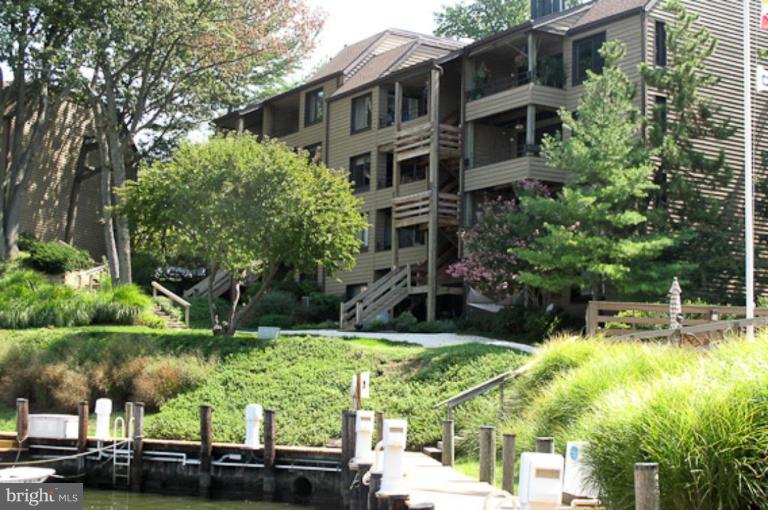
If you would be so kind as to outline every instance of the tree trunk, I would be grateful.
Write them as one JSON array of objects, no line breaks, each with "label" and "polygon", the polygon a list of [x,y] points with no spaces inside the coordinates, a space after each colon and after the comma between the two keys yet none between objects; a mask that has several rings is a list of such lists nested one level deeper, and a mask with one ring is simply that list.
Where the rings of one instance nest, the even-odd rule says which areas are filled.
[{"label": "tree trunk", "polygon": [[[124,128],[120,125],[114,91],[114,80],[109,62],[104,62],[103,66],[107,101],[106,130],[109,143],[109,154],[113,170],[113,185],[116,190],[123,188],[126,180],[126,158],[125,149],[127,141],[120,135]],[[114,219],[115,227],[117,252],[121,278],[120,284],[132,283],[130,232],[127,220],[123,215],[116,215]],[[116,205],[120,205],[123,200],[118,192],[114,198]]]},{"label": "tree trunk", "polygon": [[214,265],[209,267],[207,295],[211,323],[212,333],[215,336],[223,334],[223,328],[221,327],[218,315],[218,311],[213,293],[213,288],[215,283],[216,275],[218,272],[218,267]]},{"label": "tree trunk", "polygon": [[262,277],[261,286],[258,292],[251,298],[246,306],[238,312],[232,316],[232,320],[228,326],[226,335],[233,336],[236,332],[239,324],[243,319],[251,315],[256,307],[261,301],[278,273],[279,267],[277,264],[272,264]]},{"label": "tree trunk", "polygon": [[98,99],[92,95],[91,99],[93,114],[93,125],[97,140],[98,151],[100,166],[100,189],[102,212],[102,219],[105,249],[112,280],[115,284],[120,284],[120,270],[118,262],[117,251],[112,215],[110,211],[112,204],[112,173],[107,146],[108,144],[104,131],[103,111]]}]

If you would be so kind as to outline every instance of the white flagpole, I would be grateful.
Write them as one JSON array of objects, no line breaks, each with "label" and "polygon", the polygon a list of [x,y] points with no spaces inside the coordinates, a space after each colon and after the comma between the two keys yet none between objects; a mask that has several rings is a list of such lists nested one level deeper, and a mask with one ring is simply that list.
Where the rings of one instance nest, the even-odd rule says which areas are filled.
[{"label": "white flagpole", "polygon": [[[750,0],[743,0],[744,45],[743,54],[744,84],[744,146],[745,220],[745,273],[746,295],[746,319],[754,318],[754,231],[753,218],[754,214],[753,193],[753,174],[752,98],[751,34],[752,25],[751,21]],[[749,339],[754,339],[754,327],[750,325],[747,329],[747,335]]]}]

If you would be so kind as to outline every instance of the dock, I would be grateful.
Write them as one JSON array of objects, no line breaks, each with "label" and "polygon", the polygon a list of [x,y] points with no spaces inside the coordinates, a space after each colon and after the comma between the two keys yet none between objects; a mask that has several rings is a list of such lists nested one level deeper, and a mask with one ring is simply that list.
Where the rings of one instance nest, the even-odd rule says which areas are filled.
[{"label": "dock", "polygon": [[487,483],[482,482],[465,475],[450,467],[445,466],[427,455],[415,452],[406,452],[404,459],[405,471],[410,491],[410,503],[433,503],[436,510],[482,510],[486,509],[485,502],[489,495],[500,492],[500,490]]}]

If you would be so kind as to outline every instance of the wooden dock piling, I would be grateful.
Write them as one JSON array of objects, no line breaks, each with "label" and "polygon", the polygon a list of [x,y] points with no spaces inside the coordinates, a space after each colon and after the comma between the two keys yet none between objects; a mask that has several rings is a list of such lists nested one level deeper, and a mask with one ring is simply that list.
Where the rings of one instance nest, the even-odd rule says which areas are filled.
[{"label": "wooden dock piling", "polygon": [[383,440],[383,429],[384,417],[385,417],[384,413],[380,411],[375,411],[375,439],[374,444],[377,444]]},{"label": "wooden dock piling", "polygon": [[353,476],[351,472],[349,464],[353,457],[355,450],[356,428],[356,412],[351,410],[347,410],[342,412],[341,445],[341,450],[340,467],[341,471],[340,490],[344,503],[345,507],[349,507],[351,499],[350,487],[353,481]]},{"label": "wooden dock piling", "polygon": [[128,438],[133,437],[133,430],[134,408],[134,402],[126,402],[124,408],[124,417],[125,433],[125,437]]},{"label": "wooden dock piling", "polygon": [[199,477],[199,496],[202,498],[210,498],[212,457],[213,434],[212,429],[212,414],[213,410],[210,405],[200,405],[200,454]]},{"label": "wooden dock piling", "polygon": [[515,466],[516,448],[516,435],[513,433],[506,433],[503,435],[502,448],[502,489],[514,495]]},{"label": "wooden dock piling", "polygon": [[276,490],[275,465],[276,455],[276,433],[275,410],[264,410],[264,465],[263,492],[266,500],[270,501],[274,499]]},{"label": "wooden dock piling", "polygon": [[635,510],[660,510],[659,464],[655,463],[636,463],[634,469],[635,499]]},{"label": "wooden dock piling", "polygon": [[551,454],[555,453],[554,438],[550,437],[540,437],[536,438],[536,442],[535,451],[538,453],[546,453]]},{"label": "wooden dock piling", "polygon": [[379,510],[408,510],[408,495],[392,495],[388,496],[379,498],[380,503]]},{"label": "wooden dock piling", "polygon": [[442,425],[442,448],[441,457],[442,465],[453,467],[455,459],[454,440],[455,433],[454,422],[453,420],[443,420]]},{"label": "wooden dock piling", "polygon": [[369,464],[358,464],[356,470],[355,478],[356,482],[353,488],[351,498],[350,510],[368,510],[369,486],[362,483],[363,478],[373,465]]},{"label": "wooden dock piling", "polygon": [[131,489],[135,492],[141,492],[143,487],[143,442],[144,402],[135,402],[134,407],[133,452],[131,466]]},{"label": "wooden dock piling", "polygon": [[29,403],[27,399],[23,398],[17,398],[16,403],[16,437],[19,449],[21,449],[27,440],[29,431]]},{"label": "wooden dock piling", "polygon": [[379,510],[379,501],[376,495],[381,486],[382,474],[383,473],[371,472],[370,481],[369,480],[368,499],[367,510]]},{"label": "wooden dock piling", "polygon": [[[89,417],[89,403],[86,399],[78,403],[78,426],[77,449],[78,454],[86,452],[87,448]],[[78,472],[85,474],[86,470],[86,456],[82,456],[77,459]]]},{"label": "wooden dock piling", "polygon": [[495,438],[495,427],[489,426],[484,426],[480,428],[479,444],[480,442],[480,466],[479,481],[493,484],[495,477],[496,451]]}]

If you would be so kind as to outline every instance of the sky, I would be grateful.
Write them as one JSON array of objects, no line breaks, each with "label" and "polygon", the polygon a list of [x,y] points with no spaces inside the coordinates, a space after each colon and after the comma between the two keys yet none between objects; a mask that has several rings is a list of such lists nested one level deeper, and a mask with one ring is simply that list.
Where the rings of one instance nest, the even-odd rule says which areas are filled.
[{"label": "sky", "polygon": [[325,62],[345,46],[388,28],[400,28],[430,34],[434,31],[434,12],[439,11],[442,5],[458,3],[457,0],[308,0],[309,5],[323,9],[327,15],[326,22],[319,39],[318,47],[310,58],[307,69],[311,69],[320,64]]}]

